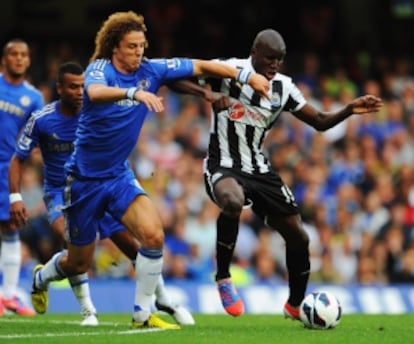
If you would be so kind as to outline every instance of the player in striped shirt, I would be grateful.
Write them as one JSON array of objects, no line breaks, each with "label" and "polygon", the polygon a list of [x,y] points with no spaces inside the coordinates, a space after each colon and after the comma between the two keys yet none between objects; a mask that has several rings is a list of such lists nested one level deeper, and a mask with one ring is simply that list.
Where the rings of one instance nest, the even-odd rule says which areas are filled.
[{"label": "player in striped shirt", "polygon": [[18,227],[10,223],[10,204],[17,200],[21,200],[20,194],[9,194],[8,175],[10,160],[13,154],[17,136],[32,112],[39,109],[43,106],[43,97],[39,90],[25,80],[26,73],[30,65],[30,52],[28,44],[20,39],[12,39],[3,47],[2,62],[3,71],[0,75],[0,121],[1,125],[0,138],[0,204],[1,258],[3,278],[3,293],[0,297],[0,316],[4,314],[5,309],[24,316],[31,316],[35,314],[33,310],[22,303],[17,294],[17,289],[21,264],[21,246]]},{"label": "player in striped shirt", "polygon": [[262,144],[267,132],[275,123],[282,111],[286,111],[320,131],[327,130],[353,114],[363,114],[378,111],[382,105],[381,99],[368,95],[357,98],[337,112],[321,112],[308,103],[291,78],[278,72],[286,56],[286,45],[281,35],[275,30],[267,29],[258,33],[253,43],[249,57],[244,59],[231,58],[222,62],[239,69],[241,74],[256,72],[265,76],[270,82],[268,98],[262,97],[248,85],[243,85],[231,79],[223,79],[218,91],[228,95],[215,103],[216,108],[225,109],[213,112],[212,117],[208,154],[205,160],[205,180],[207,192],[213,201],[222,209],[217,222],[217,268],[216,279],[223,306],[228,313],[234,316],[241,315],[244,311],[244,305],[232,283],[229,269],[238,235],[239,219],[243,207],[251,206],[254,212],[270,227],[279,231],[286,243],[286,261],[289,278],[289,296],[284,308],[285,316],[294,319],[299,319],[299,306],[305,294],[310,270],[309,251],[309,239],[303,227],[293,193],[276,172],[272,170],[262,149]]}]

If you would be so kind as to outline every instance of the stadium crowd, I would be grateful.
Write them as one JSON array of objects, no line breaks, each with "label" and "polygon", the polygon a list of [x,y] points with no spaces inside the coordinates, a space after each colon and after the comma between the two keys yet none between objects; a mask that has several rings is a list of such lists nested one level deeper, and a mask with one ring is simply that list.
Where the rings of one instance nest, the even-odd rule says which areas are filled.
[{"label": "stadium crowd", "polygon": [[[311,282],[378,284],[414,282],[414,71],[412,62],[402,56],[393,57],[360,55],[351,64],[338,62],[328,64],[316,53],[310,52],[291,57],[284,68],[299,86],[307,98],[318,107],[328,111],[341,106],[359,94],[372,94],[383,98],[385,106],[378,115],[354,116],[324,133],[319,133],[287,114],[279,119],[265,142],[269,160],[293,191],[302,213],[304,222],[311,239]],[[165,88],[161,90],[166,107],[164,112],[150,115],[145,125],[138,144],[130,159],[137,177],[159,208],[166,234],[164,261],[165,280],[184,279],[205,282],[213,282],[217,208],[206,196],[203,181],[203,163],[209,136],[210,104],[190,96],[180,96]],[[268,228],[247,209],[243,213],[233,266],[233,279],[236,284],[256,282],[278,283],[286,280],[284,244],[280,236]],[[26,168],[21,192],[30,215],[29,225],[22,230],[24,268],[21,273],[30,277],[34,263],[47,261],[58,248],[59,241],[53,237],[47,223],[42,197],[41,155],[35,152]],[[90,278],[131,278],[134,272],[132,265],[109,240],[98,243]],[[54,91],[56,67],[62,62],[77,58],[69,45],[56,50],[47,61],[47,77],[32,80],[42,90],[46,103],[56,97]],[[41,75],[34,69],[32,75]]]}]

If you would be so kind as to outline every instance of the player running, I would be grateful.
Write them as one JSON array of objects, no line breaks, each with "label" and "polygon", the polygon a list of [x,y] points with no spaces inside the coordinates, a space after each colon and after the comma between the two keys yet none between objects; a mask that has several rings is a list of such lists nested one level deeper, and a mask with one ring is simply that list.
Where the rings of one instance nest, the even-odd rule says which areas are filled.
[{"label": "player running", "polygon": [[74,151],[66,165],[68,175],[65,196],[65,211],[68,221],[68,253],[50,261],[41,269],[36,269],[33,282],[32,301],[38,307],[47,303],[47,290],[49,282],[86,272],[92,261],[100,221],[107,212],[123,224],[141,243],[136,259],[136,286],[133,305],[132,326],[136,328],[153,327],[167,329],[180,329],[178,325],[165,322],[151,311],[152,299],[162,269],[164,233],[157,210],[126,162],[135,145],[148,110],[159,112],[164,109],[162,101],[156,94],[161,86],[177,79],[200,75],[231,78],[248,83],[262,95],[266,97],[269,85],[264,77],[254,73],[242,74],[235,68],[216,62],[183,58],[165,59],[146,59],[143,54],[147,46],[146,29],[143,17],[130,11],[112,14],[103,24],[97,34],[95,51],[85,73],[84,106],[80,115]]},{"label": "player running", "polygon": [[35,311],[23,304],[17,295],[17,289],[21,265],[21,245],[19,233],[19,227],[10,224],[10,204],[21,199],[21,195],[17,193],[9,194],[8,176],[10,160],[13,154],[18,134],[32,112],[41,108],[44,104],[42,94],[24,79],[31,63],[29,45],[21,39],[12,39],[3,47],[2,62],[2,74],[0,74],[0,121],[1,125],[0,142],[0,222],[1,240],[0,259],[2,264],[3,282],[2,289],[3,293],[0,297],[0,317],[6,309],[22,316],[35,316]]},{"label": "player running", "polygon": [[230,79],[223,79],[219,90],[230,97],[232,103],[227,103],[229,98],[222,97],[214,105],[224,111],[215,111],[212,116],[208,154],[205,160],[205,184],[208,195],[222,209],[217,221],[217,238],[216,242],[217,266],[216,280],[223,307],[230,315],[239,316],[244,312],[244,305],[231,280],[230,267],[238,234],[240,215],[244,207],[249,207],[270,227],[279,232],[286,242],[286,261],[288,273],[289,295],[284,307],[285,316],[295,319],[299,319],[299,306],[305,295],[310,269],[308,236],[302,225],[301,219],[293,193],[276,172],[272,170],[265,154],[262,149],[262,143],[267,133],[274,125],[282,111],[291,112],[295,117],[321,131],[327,130],[353,114],[364,114],[378,111],[382,105],[381,99],[368,95],[356,98],[337,112],[323,112],[316,109],[308,103],[291,78],[279,72],[286,55],[286,45],[281,35],[273,29],[267,29],[258,33],[254,41],[248,58],[241,59],[233,58],[221,62],[240,69],[242,74],[257,72],[266,77],[270,83],[268,98],[261,96],[248,85],[243,85]]},{"label": "player running", "polygon": [[[34,147],[40,147],[44,165],[44,200],[48,210],[48,219],[53,232],[59,237],[63,246],[65,246],[64,231],[64,221],[62,213],[63,201],[63,191],[65,183],[64,170],[64,165],[73,150],[76,129],[83,100],[84,74],[83,68],[79,64],[72,62],[67,62],[58,68],[57,92],[60,99],[48,104],[42,109],[32,114],[17,145],[16,150],[10,165],[10,191],[18,194],[25,163]],[[120,223],[107,214],[101,224],[99,231],[99,238],[104,239],[109,237],[131,261],[135,260],[139,247],[138,241],[130,235]],[[87,272],[68,278],[73,291],[81,307],[82,326],[97,326],[98,322],[96,309],[91,300]],[[194,324],[194,320],[190,313],[183,307],[171,302],[166,292],[162,276],[160,276],[155,293],[157,307],[173,316],[179,324],[188,325]],[[16,201],[11,206],[11,221],[19,225],[25,224],[28,219],[23,201]],[[44,313],[47,309],[39,308],[35,305],[35,309],[40,313]],[[56,260],[64,253],[58,252],[51,260]]]}]

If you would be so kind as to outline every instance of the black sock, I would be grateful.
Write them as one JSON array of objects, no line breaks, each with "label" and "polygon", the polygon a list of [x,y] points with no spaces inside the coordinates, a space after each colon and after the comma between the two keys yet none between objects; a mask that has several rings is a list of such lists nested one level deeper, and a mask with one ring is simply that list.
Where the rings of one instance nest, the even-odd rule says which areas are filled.
[{"label": "black sock", "polygon": [[290,292],[288,302],[291,306],[298,307],[302,301],[305,296],[307,286],[310,272],[310,268],[309,251],[307,247],[295,251],[287,249],[286,254],[286,260],[288,272],[289,280],[289,288]]},{"label": "black sock", "polygon": [[232,260],[238,233],[239,225],[239,220],[234,218],[229,217],[221,213],[217,221],[217,231],[216,252],[217,268],[216,281],[230,277],[230,265]]}]

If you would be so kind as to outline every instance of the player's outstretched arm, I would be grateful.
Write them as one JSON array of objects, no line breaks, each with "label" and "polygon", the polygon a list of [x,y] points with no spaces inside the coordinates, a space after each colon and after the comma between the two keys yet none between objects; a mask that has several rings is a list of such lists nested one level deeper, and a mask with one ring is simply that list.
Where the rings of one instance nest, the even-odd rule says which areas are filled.
[{"label": "player's outstretched arm", "polygon": [[249,84],[257,93],[266,98],[269,98],[268,92],[270,87],[269,82],[265,77],[259,74],[243,69],[238,69],[221,62],[217,61],[197,60],[193,60],[194,66],[193,76],[197,76],[201,75],[219,78],[231,78],[236,80],[242,83]]},{"label": "player's outstretched arm", "polygon": [[318,110],[308,103],[303,106],[303,108],[293,113],[296,117],[320,131],[324,131],[334,126],[354,114],[365,114],[378,112],[383,105],[382,99],[371,95],[366,95],[361,97],[360,97],[353,100],[340,110],[332,112],[324,112]]},{"label": "player's outstretched arm", "polygon": [[140,90],[136,87],[127,88],[123,88],[108,86],[100,84],[90,84],[87,89],[87,93],[89,97],[92,102],[112,102],[121,100],[126,99],[135,100],[144,103],[150,111],[160,112],[164,110],[164,106],[162,102],[162,98],[150,92]]}]

